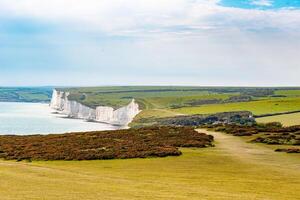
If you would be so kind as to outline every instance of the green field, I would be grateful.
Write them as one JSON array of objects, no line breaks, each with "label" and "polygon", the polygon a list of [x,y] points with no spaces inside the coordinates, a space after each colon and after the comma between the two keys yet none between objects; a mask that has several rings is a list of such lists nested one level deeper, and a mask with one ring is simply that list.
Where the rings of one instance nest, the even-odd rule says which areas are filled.
[{"label": "green field", "polygon": [[193,87],[149,86],[126,86],[122,87],[102,87],[80,88],[64,88],[59,90],[67,91],[71,93],[70,99],[75,100],[83,104],[91,107],[95,107],[100,105],[111,106],[115,108],[127,105],[133,98],[137,100],[141,107],[143,109],[166,108],[187,106],[188,104],[193,102],[196,100],[209,100],[213,99],[224,100],[232,96],[239,95],[238,89],[235,90],[226,88],[215,88]]},{"label": "green field", "polygon": [[100,105],[105,106],[110,106],[116,108],[126,105],[134,98],[139,105],[142,111],[134,120],[131,126],[141,126],[146,124],[152,119],[165,117],[169,117],[186,114],[211,114],[220,112],[241,111],[250,111],[257,115],[285,112],[300,110],[300,92],[299,88],[262,88],[246,87],[242,88],[236,87],[207,87],[151,86],[119,86],[117,87],[100,87],[78,88],[64,88],[59,90],[67,91],[71,93],[69,98],[91,107],[96,107]]},{"label": "green field", "polygon": [[277,90],[276,92],[275,90],[275,95],[282,95],[290,97],[296,97],[294,96],[299,97],[300,97],[300,90]]},{"label": "green field", "polygon": [[[173,199],[177,200],[190,199],[206,199],[210,200],[227,199],[238,200],[242,199],[251,200],[283,200],[300,199],[300,168],[300,159],[299,154],[274,153],[275,146],[247,143],[245,140],[250,138],[240,138],[220,133],[206,132],[214,135],[216,140],[216,147],[203,149],[191,148],[180,149],[184,155],[177,157],[117,160],[79,161],[42,161],[26,162],[0,161],[0,199],[9,200],[29,199],[36,200],[51,200],[62,199],[66,200],[81,199],[89,200],[102,199],[116,200],[125,199]],[[117,108],[128,103],[134,97],[143,110],[135,119],[131,126],[147,124],[147,120],[162,117],[168,117],[186,114],[204,114],[220,112],[250,110],[256,115],[300,110],[300,90],[291,89],[259,88],[212,88],[190,87],[96,87],[92,88],[85,88],[61,89],[72,93],[71,98],[92,107],[99,105],[109,105]],[[262,118],[258,120],[280,121],[287,126],[297,122],[300,114],[293,114]],[[18,95],[28,99],[34,99],[31,95],[38,95],[34,98],[43,99],[43,93],[31,93],[26,97],[28,91],[19,91]],[[250,101],[227,103],[231,98],[242,97],[251,97]],[[3,95],[8,91],[1,90]]]},{"label": "green field", "polygon": [[51,200],[62,199],[66,200],[81,199],[89,200],[102,199],[118,200],[123,199],[174,199],[178,200],[189,199],[206,199],[210,200],[227,199],[238,200],[242,199],[251,200],[292,200],[300,199],[300,171],[299,165],[300,159],[299,155],[292,155],[276,153],[266,147],[254,144],[248,144],[239,138],[219,133],[213,133],[216,137],[216,147],[204,149],[182,149],[183,155],[179,157],[96,161],[56,161],[27,163],[23,162],[0,161],[0,195],[2,200],[21,200],[25,199],[36,200]]},{"label": "green field", "polygon": [[[142,125],[146,120],[164,117],[170,117],[185,114],[210,114],[219,112],[240,111],[251,111],[256,115],[286,112],[300,110],[300,88],[274,88],[252,87],[193,87],[171,86],[111,86],[109,87],[93,87],[71,88],[59,88],[58,90],[66,91],[70,92],[69,100],[74,100],[91,107],[102,106],[110,106],[116,109],[129,103],[134,97],[139,105],[142,111],[135,119],[132,125],[138,124]],[[0,88],[0,101],[35,102],[50,102],[52,87],[42,87],[40,88]],[[295,124],[293,123],[284,122],[287,124]]]},{"label": "green field", "polygon": [[293,114],[289,114],[273,116],[260,118],[256,119],[256,121],[261,123],[276,122],[280,122],[285,126],[289,126],[300,125],[300,113],[295,113]]},{"label": "green field", "polygon": [[52,92],[52,88],[50,87],[0,87],[0,102],[49,102],[51,98]]},{"label": "green field", "polygon": [[179,113],[188,114],[208,114],[220,112],[239,111],[250,111],[257,115],[272,113],[286,112],[291,111],[300,110],[300,98],[295,98],[297,97],[292,98],[288,97],[289,98],[273,98],[262,100],[252,101],[248,102],[230,103],[223,104],[205,105],[197,107],[186,107],[172,110]]},{"label": "green field", "polygon": [[300,90],[296,88],[275,88],[253,87],[193,87],[171,86],[113,86],[109,87],[98,87],[76,88],[58,88],[58,90],[70,92],[69,100],[74,100],[93,108],[100,106],[110,106],[116,109],[126,105],[133,99],[137,101],[142,111],[133,122],[141,125],[140,120],[144,121],[149,118],[166,117],[174,116],[182,114],[205,114],[229,111],[240,111],[245,110],[252,111],[256,114],[261,114],[299,110],[300,108],[300,97],[295,96]]}]

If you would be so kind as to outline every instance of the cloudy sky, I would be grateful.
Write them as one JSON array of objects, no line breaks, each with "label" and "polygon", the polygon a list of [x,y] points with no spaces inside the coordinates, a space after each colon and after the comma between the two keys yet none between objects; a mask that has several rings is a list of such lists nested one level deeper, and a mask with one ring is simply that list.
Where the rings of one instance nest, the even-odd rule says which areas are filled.
[{"label": "cloudy sky", "polygon": [[199,85],[266,86],[300,86],[300,0],[42,0],[0,0],[0,86],[33,85],[176,85]]}]

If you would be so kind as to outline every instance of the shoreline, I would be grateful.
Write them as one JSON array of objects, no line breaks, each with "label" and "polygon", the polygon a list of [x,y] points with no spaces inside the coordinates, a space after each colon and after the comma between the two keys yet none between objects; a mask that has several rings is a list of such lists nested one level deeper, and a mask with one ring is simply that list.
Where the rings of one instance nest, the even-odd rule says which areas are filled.
[{"label": "shoreline", "polygon": [[110,124],[100,123],[87,123],[87,121],[78,119],[70,118],[61,118],[66,116],[61,115],[53,114],[48,104],[42,103],[33,103],[11,102],[0,102],[0,135],[39,135],[60,134],[72,132],[100,131],[109,130],[118,130],[122,128]]}]

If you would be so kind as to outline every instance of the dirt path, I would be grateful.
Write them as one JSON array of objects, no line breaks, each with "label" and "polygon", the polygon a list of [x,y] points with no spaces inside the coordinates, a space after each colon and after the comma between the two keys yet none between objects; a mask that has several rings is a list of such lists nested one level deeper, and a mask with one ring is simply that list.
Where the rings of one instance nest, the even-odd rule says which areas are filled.
[{"label": "dirt path", "polygon": [[204,129],[200,129],[197,131],[212,135],[214,136],[216,144],[216,148],[221,151],[222,151],[228,155],[240,160],[251,163],[261,165],[268,165],[272,167],[282,168],[283,166],[287,169],[296,170],[300,172],[300,154],[290,154],[274,152],[275,151],[271,149],[258,144],[252,143],[248,143],[244,140],[242,138],[218,132],[208,131]]}]

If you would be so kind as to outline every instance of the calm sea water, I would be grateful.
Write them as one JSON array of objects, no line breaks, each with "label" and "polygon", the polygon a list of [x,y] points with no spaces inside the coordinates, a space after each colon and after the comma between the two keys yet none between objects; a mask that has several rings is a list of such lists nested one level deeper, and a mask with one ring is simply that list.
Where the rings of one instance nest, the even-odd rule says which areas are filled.
[{"label": "calm sea water", "polygon": [[120,128],[108,124],[88,122],[82,121],[84,120],[63,118],[61,115],[53,114],[48,104],[26,103],[12,103],[0,102],[0,135],[14,134],[17,135],[40,134],[57,133],[61,133],[81,131],[106,130],[114,130]]}]

